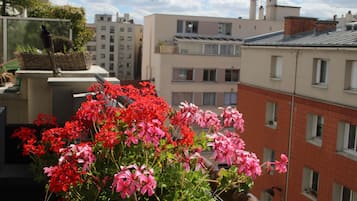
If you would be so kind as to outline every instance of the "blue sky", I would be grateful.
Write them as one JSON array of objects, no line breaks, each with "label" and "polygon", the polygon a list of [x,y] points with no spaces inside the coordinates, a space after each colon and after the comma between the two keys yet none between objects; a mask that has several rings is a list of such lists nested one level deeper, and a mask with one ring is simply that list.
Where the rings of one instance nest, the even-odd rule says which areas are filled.
[{"label": "blue sky", "polygon": [[[189,15],[210,16],[237,18],[239,17],[248,18],[249,14],[249,4],[250,0],[50,0],[50,2],[59,5],[64,5],[68,4],[74,6],[85,8],[87,21],[89,23],[93,23],[94,14],[110,14],[114,15],[118,12],[121,16],[125,13],[129,13],[134,19],[135,23],[143,24],[144,16],[155,13],[178,14]],[[308,17],[316,17],[320,19],[331,19],[334,14],[340,16],[347,13],[347,11],[351,10],[353,14],[357,14],[357,0],[278,0],[278,5],[301,6],[301,15]],[[265,5],[265,0],[257,0],[258,7],[262,4]]]}]

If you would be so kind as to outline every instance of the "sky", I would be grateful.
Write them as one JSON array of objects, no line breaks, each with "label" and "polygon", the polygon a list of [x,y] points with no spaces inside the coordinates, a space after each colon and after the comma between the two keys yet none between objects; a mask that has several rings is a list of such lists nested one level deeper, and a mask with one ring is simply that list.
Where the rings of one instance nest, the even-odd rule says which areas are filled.
[{"label": "sky", "polygon": [[[206,16],[221,17],[236,18],[240,17],[245,18],[249,18],[249,8],[250,0],[50,0],[53,4],[60,5],[68,5],[85,8],[87,23],[94,23],[94,14],[109,14],[116,15],[117,12],[121,16],[128,12],[133,18],[136,24],[144,24],[144,16],[150,15],[155,13],[174,14],[185,15]],[[339,17],[351,10],[353,14],[357,14],[357,0],[277,0],[279,5],[297,6],[301,7],[300,15],[308,17],[316,17],[322,20],[331,19],[335,14]],[[265,5],[265,0],[257,0],[257,6]]]}]

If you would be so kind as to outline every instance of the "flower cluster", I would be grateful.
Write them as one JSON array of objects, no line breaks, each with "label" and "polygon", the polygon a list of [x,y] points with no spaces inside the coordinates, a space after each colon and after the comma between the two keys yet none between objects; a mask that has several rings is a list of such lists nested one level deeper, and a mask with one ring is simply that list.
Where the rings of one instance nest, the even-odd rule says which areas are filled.
[{"label": "flower cluster", "polygon": [[[281,155],[281,160],[262,164],[255,154],[245,150],[245,143],[239,135],[244,132],[244,124],[243,115],[233,107],[222,108],[222,114],[202,110],[192,103],[182,102],[177,111],[156,95],[154,86],[149,83],[143,83],[140,89],[129,86],[113,85],[108,83],[92,85],[88,90],[93,93],[87,97],[87,101],[83,102],[72,120],[59,127],[54,118],[41,114],[34,124],[44,127],[39,138],[34,130],[27,128],[19,128],[12,136],[20,139],[23,145],[23,155],[30,155],[48,180],[48,190],[60,198],[67,200],[116,200],[120,199],[139,200],[145,200],[149,197],[154,197],[158,200],[212,200],[215,192],[211,188],[211,182],[215,179],[221,180],[216,188],[226,190],[236,184],[250,182],[262,173],[262,167],[272,168],[273,163],[276,170],[281,173],[286,172],[287,159],[285,155]],[[229,165],[231,174],[221,174],[220,178],[213,177],[211,173],[212,167],[210,160]],[[202,151],[212,152],[212,158],[203,157]],[[223,180],[231,182],[226,185]]]}]

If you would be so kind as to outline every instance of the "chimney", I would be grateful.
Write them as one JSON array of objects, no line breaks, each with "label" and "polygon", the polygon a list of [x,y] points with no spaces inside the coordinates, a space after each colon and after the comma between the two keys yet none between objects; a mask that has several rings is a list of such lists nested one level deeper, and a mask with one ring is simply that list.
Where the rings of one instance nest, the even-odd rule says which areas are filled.
[{"label": "chimney", "polygon": [[257,19],[262,20],[264,19],[264,7],[262,6],[260,6],[259,11],[259,18]]},{"label": "chimney", "polygon": [[317,18],[302,17],[296,16],[287,16],[289,17],[285,17],[284,26],[284,38],[287,39],[295,36],[296,35],[307,33],[310,33],[314,31],[316,22],[317,22]]},{"label": "chimney", "polygon": [[332,31],[336,31],[336,24],[338,23],[337,21],[325,20],[324,21],[320,20],[322,21],[317,21],[316,24],[316,34],[324,33]]},{"label": "chimney", "polygon": [[346,22],[349,23],[347,22],[352,22],[352,14],[350,10],[349,10],[347,14],[346,15]]},{"label": "chimney", "polygon": [[249,19],[254,20],[256,19],[256,0],[250,0],[250,8]]}]

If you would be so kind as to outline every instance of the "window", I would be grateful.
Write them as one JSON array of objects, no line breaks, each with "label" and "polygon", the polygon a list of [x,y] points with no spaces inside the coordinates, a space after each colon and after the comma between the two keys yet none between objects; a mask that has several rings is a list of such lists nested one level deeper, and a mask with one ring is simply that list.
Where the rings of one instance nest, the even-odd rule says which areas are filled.
[{"label": "window", "polygon": [[186,101],[190,103],[194,102],[193,101],[193,93],[191,92],[173,92],[172,95],[172,104],[174,105],[178,105],[182,102]]},{"label": "window", "polygon": [[127,30],[128,32],[132,32],[132,27],[128,27]]},{"label": "window", "polygon": [[105,40],[105,35],[101,35],[101,40]]},{"label": "window", "polygon": [[114,35],[110,35],[110,43],[114,43]]},{"label": "window", "polygon": [[124,41],[125,37],[124,39],[124,36],[119,36],[119,40],[122,41]]},{"label": "window", "polygon": [[193,69],[173,69],[173,81],[193,81]]},{"label": "window", "polygon": [[113,71],[114,69],[114,63],[110,63],[109,70]]},{"label": "window", "polygon": [[105,58],[105,54],[100,54],[100,58],[103,58],[101,59]]},{"label": "window", "polygon": [[319,173],[306,167],[303,170],[303,190],[304,194],[315,200],[317,197],[318,193],[319,177]]},{"label": "window", "polygon": [[110,52],[114,52],[114,45],[110,45]]},{"label": "window", "polygon": [[271,62],[271,78],[276,79],[281,79],[282,73],[282,57],[280,56],[273,56]]},{"label": "window", "polygon": [[239,82],[240,70],[238,69],[226,69],[225,72],[225,81],[228,82]]},{"label": "window", "polygon": [[234,46],[236,47],[235,50],[235,54],[236,56],[240,56],[240,46],[238,45]]},{"label": "window", "polygon": [[114,26],[110,26],[110,33],[115,33],[115,29]]},{"label": "window", "polygon": [[185,33],[198,33],[198,21],[186,21],[185,24]]},{"label": "window", "polygon": [[307,131],[306,136],[308,141],[314,142],[321,146],[322,140],[323,129],[324,119],[323,117],[318,115],[308,114],[307,119]]},{"label": "window", "polygon": [[132,41],[132,36],[128,36],[127,39],[128,41]]},{"label": "window", "polygon": [[229,35],[231,35],[231,31],[232,25],[231,23],[218,23],[218,34]]},{"label": "window", "polygon": [[346,69],[345,74],[345,89],[350,90],[357,90],[357,61],[347,61]]},{"label": "window", "polygon": [[101,30],[104,30],[102,31],[106,30],[106,26],[101,26]]},{"label": "window", "polygon": [[237,92],[231,92],[227,93],[224,93],[224,105],[228,106],[229,105],[236,105],[237,103]]},{"label": "window", "polygon": [[214,69],[204,69],[203,74],[203,81],[216,81],[216,70]]},{"label": "window", "polygon": [[124,27],[120,27],[120,32],[124,32],[125,31]]},{"label": "window", "polygon": [[327,61],[322,59],[315,59],[314,61],[313,78],[313,84],[316,85],[327,85],[327,80],[328,72]]},{"label": "window", "polygon": [[101,47],[101,49],[105,49],[105,44],[102,44]]},{"label": "window", "polygon": [[207,55],[218,55],[218,45],[216,44],[205,44],[204,47],[204,54]]},{"label": "window", "polygon": [[[269,161],[270,162],[274,162],[275,160],[275,151],[271,149],[265,147],[264,149],[263,156],[263,160],[264,160],[263,162]],[[273,167],[271,171],[269,173],[270,175],[274,175],[274,165],[270,165]]]},{"label": "window", "polygon": [[277,116],[278,112],[278,108],[277,103],[271,102],[267,102],[266,107],[266,124],[267,126],[275,128],[277,125],[277,120],[278,120]]},{"label": "window", "polygon": [[333,200],[336,201],[357,201],[357,192],[356,192],[345,186],[338,184],[335,183],[334,185],[333,194]]},{"label": "window", "polygon": [[109,58],[110,61],[114,61],[114,56],[115,55],[111,54],[110,53]]},{"label": "window", "polygon": [[87,46],[87,50],[90,51],[96,51],[96,46]]},{"label": "window", "polygon": [[212,106],[216,104],[215,103],[216,93],[212,93],[210,92],[208,93],[203,93],[203,105],[208,105]]},{"label": "window", "polygon": [[220,45],[220,55],[227,56],[233,56],[234,54],[234,46],[231,44],[224,44]]},{"label": "window", "polygon": [[106,67],[105,63],[101,63],[101,65],[100,66],[104,68]]},{"label": "window", "polygon": [[356,130],[357,125],[349,123],[344,122],[340,122],[339,124],[337,148],[338,151],[342,151],[352,155],[355,156],[357,156],[357,128]]},{"label": "window", "polygon": [[96,55],[94,53],[92,56],[92,60],[96,60]]}]

